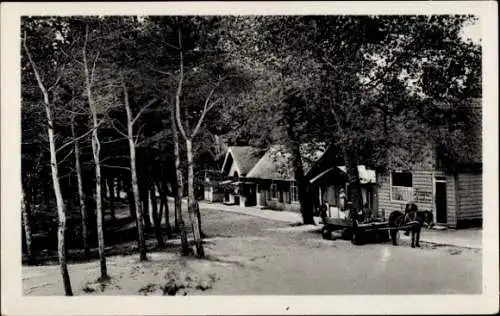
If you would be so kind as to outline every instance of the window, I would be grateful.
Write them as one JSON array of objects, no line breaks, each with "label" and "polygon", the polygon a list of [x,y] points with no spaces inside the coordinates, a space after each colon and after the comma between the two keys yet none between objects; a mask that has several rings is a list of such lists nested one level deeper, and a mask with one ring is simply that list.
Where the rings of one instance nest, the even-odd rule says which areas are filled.
[{"label": "window", "polygon": [[291,185],[290,189],[291,201],[293,202],[297,202],[299,201],[298,192],[298,188],[295,182],[292,182]]},{"label": "window", "polygon": [[406,202],[412,199],[413,194],[413,190],[412,173],[408,172],[391,172],[391,201],[399,201]]},{"label": "window", "polygon": [[277,199],[278,195],[277,188],[277,184],[273,183],[272,185],[271,183],[270,191],[271,195],[271,199]]}]

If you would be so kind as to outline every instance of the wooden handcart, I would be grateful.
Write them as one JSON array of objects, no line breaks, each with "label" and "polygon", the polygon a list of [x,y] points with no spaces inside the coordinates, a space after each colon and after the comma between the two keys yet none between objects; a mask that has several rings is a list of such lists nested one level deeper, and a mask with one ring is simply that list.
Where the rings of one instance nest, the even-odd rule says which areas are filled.
[{"label": "wooden handcart", "polygon": [[390,226],[388,221],[383,221],[379,219],[375,219],[370,221],[360,221],[356,219],[344,219],[328,217],[324,219],[324,225],[322,229],[322,235],[324,239],[333,239],[332,237],[335,232],[340,232],[340,237],[344,239],[350,239],[353,244],[358,245],[362,245],[369,241],[387,242],[390,238],[390,231],[396,231],[396,238],[399,238],[399,231],[408,229],[412,227],[411,222],[409,225],[399,226]]}]

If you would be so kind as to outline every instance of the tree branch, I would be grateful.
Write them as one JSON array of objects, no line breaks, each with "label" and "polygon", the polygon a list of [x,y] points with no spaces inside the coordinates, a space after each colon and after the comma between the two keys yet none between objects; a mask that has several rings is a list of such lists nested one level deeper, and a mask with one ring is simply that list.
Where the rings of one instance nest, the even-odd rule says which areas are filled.
[{"label": "tree branch", "polygon": [[133,125],[144,111],[145,110],[152,105],[158,101],[158,98],[155,98],[152,100],[146,105],[140,109],[140,110],[137,114],[133,119],[132,121],[132,125]]},{"label": "tree branch", "polygon": [[73,56],[71,56],[65,52],[62,48],[59,48],[60,51],[67,57],[78,63],[81,66],[83,66],[83,63],[77,59]]},{"label": "tree branch", "polygon": [[27,41],[26,43],[27,34],[25,30],[23,41],[23,45],[26,52],[28,58],[32,67],[39,86],[44,96],[44,100],[46,105],[50,104],[49,103],[48,92],[44,85],[42,80],[35,63],[27,46]]},{"label": "tree branch", "polygon": [[91,72],[90,79],[91,77],[90,82],[91,86],[92,85],[94,81],[94,77],[95,73],[96,63],[98,59],[100,52],[98,51],[94,60],[93,65]]},{"label": "tree branch", "polygon": [[122,169],[130,171],[130,168],[126,167],[118,166],[109,165],[105,164],[101,164],[101,167],[116,169]]},{"label": "tree branch", "polygon": [[114,129],[121,135],[127,138],[128,138],[128,135],[123,132],[114,124],[114,120],[112,118],[110,121],[113,128]]},{"label": "tree branch", "polygon": [[57,164],[60,165],[67,159],[69,158],[69,157],[73,152],[73,150],[74,152],[73,147],[70,151],[63,159],[59,160]]},{"label": "tree branch", "polygon": [[178,127],[179,130],[182,136],[185,140],[189,138],[188,137],[182,125],[180,114],[180,97],[181,97],[183,81],[184,71],[183,59],[182,44],[181,30],[179,28],[178,33],[179,47],[180,47],[179,51],[180,59],[180,69],[178,85],[175,98],[175,115]]},{"label": "tree branch", "polygon": [[124,138],[120,138],[107,141],[101,141],[101,144],[106,144],[113,143],[125,140],[126,139],[128,138],[126,137],[122,137]]},{"label": "tree branch", "polygon": [[204,108],[195,128],[192,133],[190,138],[194,138],[196,135],[200,127],[203,122],[204,118],[205,117],[207,112],[212,108],[214,104],[211,105],[209,109],[208,106],[208,104],[217,86],[210,91],[210,92],[206,99],[204,104]]},{"label": "tree branch", "polygon": [[83,138],[91,133],[100,126],[103,122],[103,120],[94,128],[93,128],[81,135],[66,143],[60,147],[56,150],[56,153],[60,151],[66,147]]},{"label": "tree branch", "polygon": [[134,144],[136,145],[138,144],[138,140],[140,136],[140,134],[142,130],[145,126],[147,124],[142,124],[138,129],[136,135],[136,139],[135,137]]},{"label": "tree branch", "polygon": [[158,69],[156,69],[152,67],[148,67],[149,70],[150,68],[150,70],[158,73],[161,74],[169,76],[172,76],[173,74],[169,72]]},{"label": "tree branch", "polygon": [[61,68],[61,69],[57,77],[55,82],[54,83],[51,87],[46,90],[49,91],[50,91],[56,87],[59,82],[62,78],[65,67],[65,66],[64,64]]}]

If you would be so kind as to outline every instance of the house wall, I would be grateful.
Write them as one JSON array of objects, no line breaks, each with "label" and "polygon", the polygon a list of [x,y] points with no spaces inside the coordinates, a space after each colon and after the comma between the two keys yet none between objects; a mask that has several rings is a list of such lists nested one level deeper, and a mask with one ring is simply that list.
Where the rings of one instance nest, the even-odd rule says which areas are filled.
[{"label": "house wall", "polygon": [[[446,174],[442,171],[437,170],[437,163],[435,152],[429,148],[425,154],[422,162],[414,165],[412,169],[414,190],[427,192],[431,192],[431,199],[424,202],[417,199],[416,203],[419,209],[424,210],[431,210],[435,217],[435,177],[445,177],[446,181],[447,226],[452,227],[456,227],[461,220],[474,220],[482,218],[482,173],[478,170],[470,170],[466,172],[460,172],[457,174]],[[390,175],[377,175],[378,190],[377,191],[379,213],[385,212],[386,217],[391,212],[395,210],[404,211],[405,202],[391,201],[390,192]]]},{"label": "house wall", "polygon": [[[412,171],[414,191],[430,192],[430,199],[424,202],[415,197],[419,210],[431,210],[436,218],[435,203],[435,186],[434,182],[436,177],[445,177],[446,181],[447,209],[447,226],[455,228],[460,220],[479,219],[482,217],[482,177],[480,172],[468,173],[461,173],[457,175],[446,174],[442,171]],[[387,217],[394,210],[404,211],[406,202],[396,201],[391,201],[390,192],[390,175],[378,176],[377,182],[379,183],[378,192],[378,202],[380,215],[384,210]]]},{"label": "house wall", "polygon": [[[413,190],[416,195],[414,194],[415,203],[420,210],[434,210],[434,193],[433,182],[435,176],[444,176],[443,172],[435,171],[437,172],[421,171],[412,171]],[[390,174],[385,175],[378,175],[377,184],[378,182],[378,206],[380,212],[385,211],[386,216],[393,211],[404,211],[405,206],[408,201],[399,201],[391,199],[391,183]]]},{"label": "house wall", "polygon": [[456,227],[457,223],[457,201],[458,195],[456,194],[457,190],[457,183],[455,175],[448,174],[446,176],[447,192],[446,190],[447,198],[447,225],[450,227]]},{"label": "house wall", "polygon": [[458,200],[459,209],[458,214],[458,220],[465,220],[482,219],[482,173],[479,171],[472,171],[470,172],[465,172],[457,174]]},{"label": "house wall", "polygon": [[204,200],[212,202],[222,202],[224,197],[224,194],[220,192],[216,192],[216,191],[213,186],[206,185],[204,191]]},{"label": "house wall", "polygon": [[[290,188],[291,181],[258,181],[258,187],[257,196],[258,206],[271,209],[280,210],[293,211],[300,212],[300,203],[297,201],[291,201]],[[277,185],[277,198],[275,199],[271,198],[271,184],[274,183]]]},{"label": "house wall", "polygon": [[231,167],[228,174],[226,175],[229,177],[233,177],[234,172],[236,171],[238,174],[238,176],[241,176],[234,161],[233,161],[231,165]]}]

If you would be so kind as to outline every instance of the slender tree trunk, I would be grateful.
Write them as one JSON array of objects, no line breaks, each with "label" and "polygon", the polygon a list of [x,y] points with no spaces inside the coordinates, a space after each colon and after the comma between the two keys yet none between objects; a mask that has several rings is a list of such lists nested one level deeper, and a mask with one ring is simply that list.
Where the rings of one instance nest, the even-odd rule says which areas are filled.
[{"label": "slender tree trunk", "polygon": [[358,211],[363,209],[363,205],[361,189],[359,177],[358,162],[355,155],[352,151],[353,146],[351,137],[345,133],[343,126],[343,122],[335,109],[335,105],[332,104],[331,111],[334,116],[339,134],[342,141],[342,150],[346,167],[349,188],[350,188],[351,195],[350,199],[353,204],[353,208]]},{"label": "slender tree trunk", "polygon": [[47,129],[49,142],[50,156],[50,162],[53,186],[56,201],[58,216],[58,253],[60,270],[62,277],[66,296],[71,296],[73,295],[67,266],[65,248],[66,209],[62,195],[60,185],[58,173],[57,155],[56,154],[54,134],[54,124],[49,96],[48,92],[42,81],[41,77],[28,49],[26,42],[26,34],[25,32],[23,42],[26,53],[32,67],[39,86],[44,98],[44,104],[47,120]]},{"label": "slender tree trunk", "polygon": [[157,202],[156,195],[155,185],[152,183],[149,191],[150,193],[152,208],[152,213],[153,217],[155,234],[158,242],[158,246],[162,248],[166,247],[165,246],[165,241],[164,243],[161,227],[161,218],[158,213],[158,206]]},{"label": "slender tree trunk", "polygon": [[65,241],[66,221],[66,209],[62,195],[59,181],[57,160],[54,137],[52,113],[47,100],[45,106],[48,122],[49,143],[51,156],[51,163],[52,177],[54,188],[54,195],[55,193],[59,220],[58,235],[58,253],[61,273],[62,275],[66,296],[73,296],[66,260],[66,245]]},{"label": "slender tree trunk", "polygon": [[357,211],[363,210],[363,201],[360,182],[359,176],[359,172],[357,167],[358,165],[355,155],[351,152],[344,146],[343,152],[345,161],[349,187],[351,195],[350,198],[353,204],[353,208]]},{"label": "slender tree trunk", "polygon": [[205,256],[204,249],[201,237],[201,225],[200,218],[198,214],[199,210],[199,207],[195,197],[194,190],[194,175],[193,164],[192,143],[192,139],[186,139],[187,160],[188,168],[188,212],[192,226],[193,233],[196,250],[196,256],[202,258]]},{"label": "slender tree trunk", "polygon": [[191,254],[191,250],[189,246],[185,224],[182,215],[182,207],[183,185],[182,173],[180,169],[179,141],[179,140],[175,118],[175,111],[172,106],[171,112],[171,116],[172,128],[174,144],[175,172],[176,183],[175,188],[176,189],[175,196],[175,213],[178,230],[181,240],[181,251],[182,255],[186,256]]},{"label": "slender tree trunk", "polygon": [[97,116],[94,111],[93,117],[94,129],[92,137],[92,146],[95,165],[96,180],[96,217],[97,223],[98,245],[100,261],[101,276],[100,279],[103,280],[108,279],[107,270],[105,252],[103,221],[102,199],[101,194],[101,179],[100,156],[99,158],[100,150],[100,145],[98,136],[97,131]]},{"label": "slender tree trunk", "polygon": [[119,175],[116,182],[116,193],[115,195],[117,200],[120,201],[121,201],[122,184],[122,179]]},{"label": "slender tree trunk", "polygon": [[160,224],[163,217],[163,212],[165,209],[165,223],[166,227],[167,239],[171,239],[172,237],[172,229],[170,224],[169,215],[168,199],[167,190],[166,184],[162,184],[158,181],[156,184],[160,194],[160,207],[158,216],[160,220]]},{"label": "slender tree trunk", "polygon": [[[179,224],[177,208],[177,203],[178,205],[177,199],[178,201],[177,193],[178,189],[177,188],[177,176],[175,176],[175,181],[173,186],[174,196],[174,230],[177,234],[179,231]],[[180,208],[180,203],[179,206]]]},{"label": "slender tree trunk", "polygon": [[313,211],[313,207],[311,198],[308,191],[308,186],[307,181],[305,177],[304,172],[300,150],[300,144],[297,142],[293,142],[292,149],[292,162],[294,169],[294,174],[296,183],[297,181],[298,194],[301,212],[304,224],[306,225],[310,224],[315,225]]},{"label": "slender tree trunk", "polygon": [[[149,206],[149,188],[146,181],[145,180],[141,180],[140,182],[139,180],[139,190],[140,198],[142,206],[143,213],[143,217],[145,229],[146,231],[150,231],[151,227],[152,227],[150,218],[151,216]],[[147,176],[143,174],[143,177]]]},{"label": "slender tree trunk", "polygon": [[[162,199],[162,204],[164,205],[165,209],[165,221],[167,236],[170,240],[172,237],[172,228],[170,224],[170,215],[168,203],[168,199],[167,188],[166,184],[164,184],[163,192],[161,193]],[[162,217],[160,214],[160,218]]]},{"label": "slender tree trunk", "polygon": [[80,152],[79,143],[76,139],[76,135],[74,125],[74,121],[72,121],[71,127],[72,135],[75,140],[74,145],[75,161],[75,165],[77,176],[78,193],[80,209],[81,217],[82,236],[84,252],[84,255],[86,259],[90,258],[90,250],[88,242],[87,211],[85,200],[85,195],[83,189],[82,173],[81,169],[80,158]]},{"label": "slender tree trunk", "polygon": [[110,176],[109,175],[106,179],[108,188],[109,197],[108,201],[111,217],[114,219],[112,220],[116,220],[115,205],[115,193],[114,182],[114,178]]},{"label": "slender tree trunk", "polygon": [[[207,107],[210,97],[206,98],[205,106],[197,125],[191,134],[189,134],[189,119],[187,115],[187,107],[185,107],[186,115],[186,129],[183,129],[180,112],[180,106],[184,75],[184,71],[182,42],[181,29],[178,30],[179,48],[179,61],[180,69],[178,85],[175,96],[175,120],[177,123],[177,127],[185,141],[186,145],[188,166],[188,212],[193,232],[196,250],[196,254],[199,258],[204,257],[204,251],[201,236],[201,225],[200,218],[198,215],[199,210],[194,195],[194,177],[193,166],[192,143],[192,139],[196,134],[198,129],[202,123],[207,110]],[[212,95],[213,89],[210,95]]]},{"label": "slender tree trunk", "polygon": [[136,209],[134,196],[131,188],[131,184],[132,180],[130,180],[130,185],[127,185],[125,188],[127,194],[127,198],[129,206],[130,212],[132,218],[137,221],[137,213]]},{"label": "slender tree trunk", "polygon": [[32,242],[32,233],[31,228],[29,207],[27,202],[25,193],[23,187],[22,194],[21,207],[22,215],[23,229],[24,227],[26,246],[26,251],[28,259],[29,264],[33,263],[34,259],[34,256]]},{"label": "slender tree trunk", "polygon": [[294,128],[301,122],[296,122],[297,115],[297,111],[300,111],[300,104],[296,109],[292,99],[287,104],[285,116],[287,127],[287,135],[289,140],[288,147],[292,155],[292,163],[294,171],[294,177],[297,184],[299,202],[300,204],[300,209],[304,225],[311,224],[315,226],[313,210],[313,200],[309,192],[309,186],[306,179],[302,161],[302,158],[300,150],[300,136]]},{"label": "slender tree trunk", "polygon": [[93,125],[92,138],[92,148],[95,165],[96,183],[96,212],[97,224],[98,246],[99,251],[101,275],[100,280],[108,279],[105,252],[103,224],[102,195],[101,180],[100,149],[100,143],[98,135],[98,128],[99,124],[97,114],[97,110],[94,103],[92,92],[92,83],[94,73],[90,74],[87,59],[86,47],[88,40],[88,24],[86,27],[86,35],[83,50],[83,58],[85,81],[86,90],[88,102],[91,112],[91,116]]},{"label": "slender tree trunk", "polygon": [[146,261],[147,259],[146,243],[145,242],[143,222],[144,222],[142,209],[140,204],[141,200],[140,199],[137,175],[136,164],[136,150],[135,143],[133,135],[133,120],[128,97],[128,93],[124,81],[122,81],[122,86],[124,91],[125,101],[125,107],[127,114],[127,133],[129,145],[130,155],[131,181],[132,190],[135,204],[136,218],[138,233],[138,246],[140,254],[140,261]]},{"label": "slender tree trunk", "polygon": [[107,189],[106,176],[107,178],[106,172],[102,172],[102,168],[101,170],[101,194],[103,213],[103,220],[105,219],[106,211],[109,207],[109,201],[107,196],[108,194]]}]

